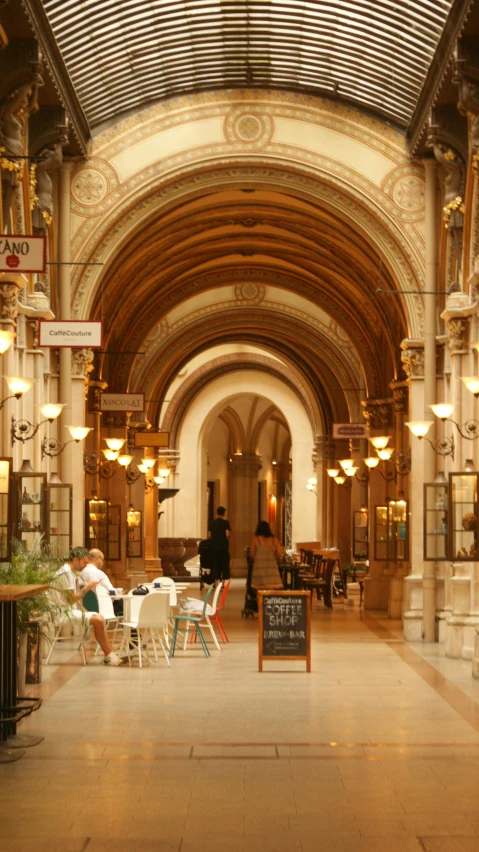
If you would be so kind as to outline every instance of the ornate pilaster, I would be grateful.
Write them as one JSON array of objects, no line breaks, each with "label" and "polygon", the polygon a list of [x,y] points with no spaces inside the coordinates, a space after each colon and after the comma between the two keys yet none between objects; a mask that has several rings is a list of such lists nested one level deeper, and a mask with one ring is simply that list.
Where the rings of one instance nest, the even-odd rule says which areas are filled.
[{"label": "ornate pilaster", "polygon": [[379,430],[386,431],[391,422],[392,406],[392,399],[387,398],[381,399],[370,399],[362,400],[361,404],[363,408],[363,415],[367,423],[370,430]]},{"label": "ornate pilaster", "polygon": [[401,343],[401,360],[404,372],[409,380],[420,379],[424,379],[424,341],[420,340],[405,339]]}]

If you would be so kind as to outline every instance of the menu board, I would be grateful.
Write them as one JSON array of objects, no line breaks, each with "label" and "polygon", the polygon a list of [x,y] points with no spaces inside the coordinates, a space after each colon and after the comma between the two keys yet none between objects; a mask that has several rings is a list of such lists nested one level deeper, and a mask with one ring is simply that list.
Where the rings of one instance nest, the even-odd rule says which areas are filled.
[{"label": "menu board", "polygon": [[259,671],[262,671],[263,660],[304,660],[307,664],[307,671],[310,671],[310,591],[274,591],[258,591],[259,635]]}]

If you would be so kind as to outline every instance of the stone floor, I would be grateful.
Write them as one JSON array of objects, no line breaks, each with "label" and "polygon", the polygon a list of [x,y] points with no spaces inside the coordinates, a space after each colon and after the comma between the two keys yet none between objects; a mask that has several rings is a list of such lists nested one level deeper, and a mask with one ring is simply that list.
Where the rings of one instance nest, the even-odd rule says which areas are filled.
[{"label": "stone floor", "polygon": [[257,620],[240,618],[243,596],[239,581],[235,581],[224,617],[231,642],[206,660],[199,648],[176,655],[169,670],[164,662],[144,668],[108,669],[97,656],[84,668],[73,644],[56,651],[37,692],[45,699],[41,709],[19,728],[19,733],[43,733],[46,739],[16,763],[0,766],[0,849],[10,852],[154,852],[196,852],[209,849],[225,852],[328,852],[479,852],[479,684],[470,677],[470,662],[445,660],[442,646],[405,645],[398,623],[359,610],[357,598],[350,607],[336,603],[332,612],[315,602],[312,630],[312,674],[307,674],[303,663],[267,663],[261,675],[257,663]]}]

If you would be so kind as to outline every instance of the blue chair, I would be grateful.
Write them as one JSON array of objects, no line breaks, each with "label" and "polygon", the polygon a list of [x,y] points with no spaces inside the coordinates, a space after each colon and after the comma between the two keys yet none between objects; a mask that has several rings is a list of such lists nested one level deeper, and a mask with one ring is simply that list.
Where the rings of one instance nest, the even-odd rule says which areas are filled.
[{"label": "blue chair", "polygon": [[[210,657],[210,653],[206,643],[205,639],[201,630],[200,623],[205,617],[210,595],[213,590],[211,586],[204,599],[202,613],[190,614],[186,613],[172,616],[174,624],[173,634],[170,646],[169,657],[174,656],[178,636],[178,632],[183,633],[185,630],[187,635],[190,624],[194,626],[206,657]],[[179,629],[184,624],[184,631]]]}]

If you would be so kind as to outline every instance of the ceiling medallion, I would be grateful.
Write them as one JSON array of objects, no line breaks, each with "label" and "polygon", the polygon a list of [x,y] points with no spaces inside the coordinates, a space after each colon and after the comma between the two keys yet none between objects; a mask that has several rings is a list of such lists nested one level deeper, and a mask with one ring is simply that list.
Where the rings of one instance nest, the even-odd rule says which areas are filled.
[{"label": "ceiling medallion", "polygon": [[393,191],[393,199],[398,207],[406,211],[417,211],[423,208],[425,199],[425,184],[424,180],[414,175],[401,177],[395,185]]},{"label": "ceiling medallion", "polygon": [[236,285],[234,289],[234,295],[236,300],[246,305],[259,304],[264,300],[265,292],[265,287],[251,282],[247,282],[245,283]]},{"label": "ceiling medallion", "polygon": [[274,128],[271,116],[254,112],[249,106],[234,106],[226,115],[224,125],[224,131],[227,141],[231,143],[240,143],[256,149],[265,147],[271,140]]},{"label": "ceiling medallion", "polygon": [[108,186],[106,178],[97,168],[86,168],[79,171],[75,176],[72,182],[72,195],[77,202],[83,206],[95,205],[102,201],[108,190]]}]

